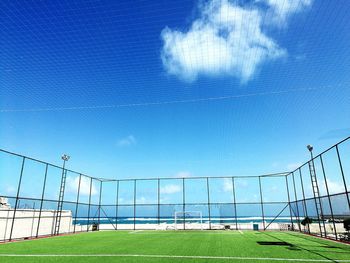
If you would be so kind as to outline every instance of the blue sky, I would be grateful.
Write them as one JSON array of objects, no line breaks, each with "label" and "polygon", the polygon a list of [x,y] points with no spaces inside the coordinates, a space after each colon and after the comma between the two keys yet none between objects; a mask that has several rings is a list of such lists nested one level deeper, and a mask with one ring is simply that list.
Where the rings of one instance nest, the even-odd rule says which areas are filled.
[{"label": "blue sky", "polygon": [[317,153],[350,134],[349,48],[350,44],[349,17],[350,4],[346,1],[289,0],[281,1],[266,0],[254,1],[212,1],[62,1],[2,1],[0,80],[0,147],[60,165],[62,152],[71,155],[70,168],[98,177],[116,178],[237,175],[248,175],[291,170],[309,157],[304,145],[312,143]]}]

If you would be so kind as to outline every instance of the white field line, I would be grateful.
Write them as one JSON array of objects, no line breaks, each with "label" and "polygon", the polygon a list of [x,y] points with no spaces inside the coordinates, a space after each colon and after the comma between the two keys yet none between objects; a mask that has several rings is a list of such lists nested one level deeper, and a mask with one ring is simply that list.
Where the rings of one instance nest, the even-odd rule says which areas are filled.
[{"label": "white field line", "polygon": [[134,231],[128,233],[131,234],[132,234],[144,231],[145,230],[138,230]]},{"label": "white field line", "polygon": [[170,255],[154,255],[132,254],[0,254],[0,258],[3,257],[129,257],[152,258],[170,258],[193,259],[211,259],[234,260],[240,260],[263,261],[287,261],[308,262],[350,262],[350,260],[334,259],[311,259],[289,258],[265,258],[247,257],[213,256],[192,256]]},{"label": "white field line", "polygon": [[240,230],[238,230],[239,233],[243,235],[244,233]]}]

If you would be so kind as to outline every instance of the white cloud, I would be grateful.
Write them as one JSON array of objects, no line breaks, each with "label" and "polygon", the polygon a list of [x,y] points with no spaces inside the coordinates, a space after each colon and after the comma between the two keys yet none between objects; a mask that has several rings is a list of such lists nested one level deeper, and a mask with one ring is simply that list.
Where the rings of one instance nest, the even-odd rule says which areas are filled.
[{"label": "white cloud", "polygon": [[182,191],[182,187],[179,185],[171,184],[167,184],[169,185],[166,185],[160,188],[160,193],[163,194],[172,194],[177,193]]},{"label": "white cloud", "polygon": [[139,204],[147,204],[147,199],[143,196],[141,197],[136,199],[136,203]]},{"label": "white cloud", "polygon": [[185,178],[192,177],[192,174],[188,171],[182,171],[178,172],[175,176],[177,178]]},{"label": "white cloud", "polygon": [[236,180],[235,181],[235,187],[237,186],[239,188],[244,188],[248,187],[248,183],[247,180],[241,178]]},{"label": "white cloud", "polygon": [[232,192],[233,190],[233,188],[232,179],[228,178],[225,178],[223,184],[223,191],[226,192]]},{"label": "white cloud", "polygon": [[312,5],[313,1],[314,0],[261,0],[261,2],[264,2],[270,7],[268,16],[271,17],[271,22],[272,22],[280,26],[282,26],[286,25],[287,21],[288,18],[292,15],[299,12],[304,10]]},{"label": "white cloud", "polygon": [[[332,194],[340,193],[345,192],[344,184],[342,183],[333,181],[329,179],[327,179],[327,182],[329,193]],[[320,184],[319,188],[320,188],[321,195],[325,195],[327,194],[326,189],[326,185],[324,180],[323,180],[318,184]]]},{"label": "white cloud", "polygon": [[[79,176],[74,177],[70,176],[68,176],[66,180],[67,188],[66,188],[69,193],[71,193],[75,194],[78,192],[79,180]],[[80,195],[89,195],[90,193],[90,182],[91,182],[89,178],[83,176],[81,177],[80,188]],[[93,184],[92,183],[91,191],[91,195],[95,195],[97,194],[97,190],[95,185]]]},{"label": "white cloud", "polygon": [[127,137],[123,138],[118,141],[117,145],[122,147],[124,146],[128,146],[135,145],[137,142],[134,136],[132,135],[128,135]]},{"label": "white cloud", "polygon": [[[342,181],[338,182],[334,181],[331,179],[327,178],[327,184],[329,192],[329,194],[336,194],[345,192],[345,189]],[[318,184],[319,190],[320,195],[323,196],[327,195],[327,191],[325,182],[322,178],[322,180],[318,180]],[[311,194],[313,191],[312,186],[310,183],[307,187]]]},{"label": "white cloud", "polygon": [[[207,75],[211,76],[226,75],[233,76],[239,78],[241,82],[245,82],[253,78],[259,67],[265,62],[284,57],[287,55],[287,51],[279,46],[274,39],[266,35],[263,31],[263,26],[268,27],[274,26],[273,21],[278,17],[286,19],[288,14],[301,10],[308,1],[311,5],[311,0],[299,0],[304,3],[301,6],[291,3],[300,1],[289,0],[283,1],[278,0],[275,2],[287,2],[286,6],[268,0],[264,0],[269,8],[261,8],[260,0],[245,6],[239,5],[228,0],[209,0],[208,2],[199,6],[199,17],[193,21],[188,31],[183,31],[171,29],[166,27],[162,30],[161,35],[163,42],[163,46],[161,52],[161,58],[165,69],[169,74],[174,75],[186,81],[194,81],[200,75]],[[267,16],[266,12],[272,12],[272,16]],[[271,21],[271,23],[264,23],[266,19]]]}]

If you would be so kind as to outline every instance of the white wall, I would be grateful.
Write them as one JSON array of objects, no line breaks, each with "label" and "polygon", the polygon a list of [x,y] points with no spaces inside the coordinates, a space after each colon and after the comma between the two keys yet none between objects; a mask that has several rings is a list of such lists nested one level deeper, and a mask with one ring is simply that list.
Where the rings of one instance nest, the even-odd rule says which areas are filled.
[{"label": "white wall", "polygon": [[[18,209],[16,212],[16,218],[14,221],[13,231],[12,234],[12,239],[21,238],[31,237],[35,237],[37,233],[37,229],[39,220],[39,216],[40,210],[36,209]],[[39,229],[38,236],[50,235],[54,233],[55,223],[57,211],[53,210],[42,210]],[[11,227],[13,220],[14,209],[0,209],[0,240],[6,240],[10,238]],[[66,233],[73,232],[74,227],[72,223],[72,215],[71,211],[67,210],[63,210],[60,225],[60,234]],[[77,224],[76,231],[82,231],[81,226]]]}]

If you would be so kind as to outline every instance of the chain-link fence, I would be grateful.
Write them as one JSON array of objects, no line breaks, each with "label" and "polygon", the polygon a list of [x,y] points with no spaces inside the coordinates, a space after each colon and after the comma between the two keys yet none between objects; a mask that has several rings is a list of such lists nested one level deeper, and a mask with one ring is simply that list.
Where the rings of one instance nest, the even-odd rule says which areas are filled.
[{"label": "chain-link fence", "polygon": [[181,229],[206,229],[295,230],[334,239],[350,240],[343,221],[350,216],[350,207],[348,186],[350,178],[350,140],[347,138],[312,159],[292,172],[254,176],[214,177],[128,179],[115,180],[96,178],[28,157],[0,150],[0,241],[7,241],[17,239],[100,230]]}]

